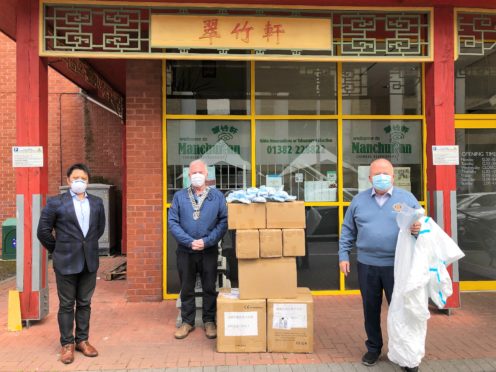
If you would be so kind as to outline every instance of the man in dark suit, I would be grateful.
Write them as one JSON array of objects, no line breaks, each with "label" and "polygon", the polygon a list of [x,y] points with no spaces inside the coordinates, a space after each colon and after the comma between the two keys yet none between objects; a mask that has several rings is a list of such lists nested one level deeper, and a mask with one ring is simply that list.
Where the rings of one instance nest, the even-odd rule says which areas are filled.
[{"label": "man in dark suit", "polygon": [[[103,203],[101,199],[86,192],[90,174],[86,164],[74,164],[67,170],[67,184],[71,187],[66,193],[50,198],[41,214],[37,232],[38,239],[52,255],[59,300],[58,321],[60,333],[60,341],[62,346],[60,359],[64,364],[73,363],[75,350],[82,352],[85,356],[96,357],[99,352],[88,342],[91,305],[91,299],[95,289],[97,271],[99,264],[99,251],[98,240],[103,235],[105,228],[105,215]],[[75,336],[73,334],[75,319]]]}]

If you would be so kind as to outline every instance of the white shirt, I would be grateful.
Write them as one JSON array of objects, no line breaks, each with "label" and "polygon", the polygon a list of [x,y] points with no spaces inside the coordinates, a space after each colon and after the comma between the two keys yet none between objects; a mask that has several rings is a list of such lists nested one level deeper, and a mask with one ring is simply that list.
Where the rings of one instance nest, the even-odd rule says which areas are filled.
[{"label": "white shirt", "polygon": [[375,197],[375,199],[378,205],[381,207],[387,202],[392,195],[393,187],[392,187],[385,193],[381,195],[376,193],[376,191],[372,186],[372,189],[371,196]]},{"label": "white shirt", "polygon": [[88,199],[86,191],[82,200],[79,199],[77,195],[71,190],[70,190],[76,214],[77,219],[82,231],[84,236],[86,236],[88,232],[89,228],[90,208],[89,200]]}]

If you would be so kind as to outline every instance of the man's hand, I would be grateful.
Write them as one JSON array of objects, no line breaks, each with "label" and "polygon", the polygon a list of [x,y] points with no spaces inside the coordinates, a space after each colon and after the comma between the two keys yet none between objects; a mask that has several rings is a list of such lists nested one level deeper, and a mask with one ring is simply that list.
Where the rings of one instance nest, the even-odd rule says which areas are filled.
[{"label": "man's hand", "polygon": [[350,271],[350,265],[349,261],[341,261],[339,264],[340,269],[342,273],[346,276],[347,276]]},{"label": "man's hand", "polygon": [[410,228],[411,234],[416,235],[418,235],[419,231],[420,231],[421,223],[417,221],[413,224],[412,224]]},{"label": "man's hand", "polygon": [[203,239],[197,239],[199,240],[194,240],[192,243],[192,250],[199,251],[203,250],[204,248],[204,244]]}]

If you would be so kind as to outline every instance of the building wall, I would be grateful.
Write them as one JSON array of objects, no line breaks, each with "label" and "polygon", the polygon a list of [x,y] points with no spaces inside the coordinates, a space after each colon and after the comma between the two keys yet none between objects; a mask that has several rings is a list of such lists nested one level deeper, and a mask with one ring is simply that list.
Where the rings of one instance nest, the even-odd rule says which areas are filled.
[{"label": "building wall", "polygon": [[49,84],[48,137],[48,144],[49,148],[48,159],[49,164],[48,171],[48,194],[53,195],[58,193],[59,186],[66,183],[65,176],[66,163],[67,158],[74,159],[73,153],[76,151],[75,146],[77,142],[73,137],[71,127],[77,128],[83,120],[82,116],[81,105],[83,100],[79,95],[79,88],[52,69],[49,69]]},{"label": "building wall", "polygon": [[12,148],[15,144],[16,134],[15,128],[16,110],[16,94],[15,89],[16,85],[15,66],[15,43],[8,39],[4,34],[0,33],[0,226],[6,218],[15,217],[15,174],[12,165],[11,154]]},{"label": "building wall", "polygon": [[[59,186],[66,184],[66,169],[74,162],[86,162],[92,171],[92,181],[115,184],[118,192],[117,200],[120,201],[119,197],[122,186],[122,146],[123,124],[117,116],[84,98],[79,92],[79,88],[54,70],[49,68],[48,131],[48,195],[58,194]],[[0,200],[0,225],[6,218],[15,217],[15,173],[12,167],[11,149],[16,143],[16,43],[0,32]],[[119,208],[116,208],[120,217]]]},{"label": "building wall", "polygon": [[127,62],[126,83],[126,129],[127,225],[127,265],[128,297],[129,301],[162,301],[162,252],[163,248],[162,227],[163,200],[162,179],[162,134],[161,61],[148,61],[134,60]]}]

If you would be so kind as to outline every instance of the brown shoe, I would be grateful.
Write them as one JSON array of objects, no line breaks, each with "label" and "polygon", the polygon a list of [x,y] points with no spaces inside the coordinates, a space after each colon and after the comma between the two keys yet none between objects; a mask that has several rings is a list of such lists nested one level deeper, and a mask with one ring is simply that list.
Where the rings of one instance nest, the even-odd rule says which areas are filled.
[{"label": "brown shoe", "polygon": [[217,331],[216,326],[214,322],[206,322],[205,325],[205,334],[208,339],[215,339],[217,336]]},{"label": "brown shoe", "polygon": [[74,344],[67,344],[63,346],[62,347],[60,354],[60,361],[65,364],[69,364],[73,362],[74,360],[74,348],[75,350]]},{"label": "brown shoe", "polygon": [[193,331],[195,327],[187,323],[183,323],[176,331],[173,336],[177,339],[183,339],[187,337],[189,333]]},{"label": "brown shoe", "polygon": [[86,357],[94,357],[98,356],[98,351],[87,341],[82,341],[77,344],[75,349],[78,351],[82,352]]}]

